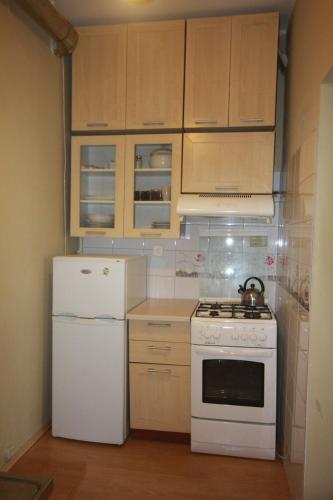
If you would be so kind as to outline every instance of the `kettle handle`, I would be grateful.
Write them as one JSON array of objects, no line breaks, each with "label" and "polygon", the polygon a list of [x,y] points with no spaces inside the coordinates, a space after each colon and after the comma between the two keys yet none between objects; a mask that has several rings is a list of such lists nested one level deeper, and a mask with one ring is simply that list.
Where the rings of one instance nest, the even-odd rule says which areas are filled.
[{"label": "kettle handle", "polygon": [[247,283],[251,280],[256,280],[260,283],[261,287],[261,292],[259,293],[263,294],[265,290],[265,287],[263,282],[260,278],[256,277],[249,277],[245,282],[243,287],[244,287],[245,290],[246,288]]}]

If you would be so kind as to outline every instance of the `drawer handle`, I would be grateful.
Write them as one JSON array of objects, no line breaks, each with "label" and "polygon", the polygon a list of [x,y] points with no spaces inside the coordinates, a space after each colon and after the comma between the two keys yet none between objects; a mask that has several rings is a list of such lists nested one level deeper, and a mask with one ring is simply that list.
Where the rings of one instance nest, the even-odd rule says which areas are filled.
[{"label": "drawer handle", "polygon": [[253,122],[263,122],[264,120],[264,118],[240,118],[240,122],[248,123]]},{"label": "drawer handle", "polygon": [[107,127],[108,125],[108,123],[102,122],[95,122],[91,123],[87,123],[87,126],[90,127]]},{"label": "drawer handle", "polygon": [[104,231],[88,231],[90,230],[84,232],[86,233],[84,234],[89,235],[96,235],[103,236],[107,233]]},{"label": "drawer handle", "polygon": [[147,346],[148,351],[149,350],[166,351],[171,351],[172,349],[172,347],[171,346],[159,347],[151,345],[152,346]]},{"label": "drawer handle", "polygon": [[162,233],[149,233],[141,232],[140,235],[141,236],[145,238],[149,238],[150,236],[150,238],[161,237],[162,235]]},{"label": "drawer handle", "polygon": [[169,369],[162,370],[158,370],[153,368],[148,368],[148,373],[155,374],[155,373],[160,374],[166,374],[170,375],[171,374],[171,370]]},{"label": "drawer handle", "polygon": [[159,125],[164,125],[164,121],[145,121],[141,123],[145,126],[154,125],[154,126]]},{"label": "drawer handle", "polygon": [[211,119],[196,119],[193,121],[197,124],[217,124],[218,122],[217,120]]},{"label": "drawer handle", "polygon": [[239,186],[235,185],[216,185],[215,188],[215,190],[239,190]]},{"label": "drawer handle", "polygon": [[151,321],[153,322],[148,322],[148,326],[152,326],[165,327],[171,327],[171,323],[161,322],[155,322]]}]

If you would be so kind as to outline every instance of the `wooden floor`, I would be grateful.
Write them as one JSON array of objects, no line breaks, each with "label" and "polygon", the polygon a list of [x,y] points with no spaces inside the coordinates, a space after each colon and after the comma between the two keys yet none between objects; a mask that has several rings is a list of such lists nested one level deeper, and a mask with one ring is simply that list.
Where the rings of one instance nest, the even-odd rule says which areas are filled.
[{"label": "wooden floor", "polygon": [[263,500],[281,500],[290,499],[284,471],[280,462],[262,461],[191,453],[188,444],[141,440],[130,438],[124,446],[99,445],[54,438],[47,434],[17,462],[10,472],[15,473],[52,476],[54,480],[54,488],[50,500],[167,500],[214,500],[218,499]]}]

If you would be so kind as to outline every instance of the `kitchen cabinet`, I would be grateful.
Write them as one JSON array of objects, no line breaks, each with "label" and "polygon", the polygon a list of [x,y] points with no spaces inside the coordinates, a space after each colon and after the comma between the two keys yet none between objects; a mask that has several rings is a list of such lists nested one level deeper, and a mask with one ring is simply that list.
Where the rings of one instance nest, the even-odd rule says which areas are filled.
[{"label": "kitchen cabinet", "polygon": [[275,126],[275,112],[278,44],[279,20],[277,12],[272,13],[238,16],[232,17],[231,69],[230,80],[229,127]]},{"label": "kitchen cabinet", "polygon": [[133,135],[126,136],[126,164],[125,169],[126,175],[124,233],[128,237],[179,238],[180,220],[176,213],[177,198],[180,192],[181,160],[181,146],[182,138],[181,134],[155,134]]},{"label": "kitchen cabinet", "polygon": [[125,129],[126,65],[127,25],[101,25],[101,26],[78,27],[79,41],[72,57],[72,130],[87,130]]},{"label": "kitchen cabinet", "polygon": [[71,224],[70,232],[72,236],[123,236],[124,173],[124,150],[125,140],[123,136],[87,136],[83,137],[75,136],[72,140],[71,205]]},{"label": "kitchen cabinet", "polygon": [[278,37],[278,13],[261,14],[227,17],[215,17],[199,19],[192,19],[187,22],[185,98],[184,128],[238,127],[274,126],[275,120]]},{"label": "kitchen cabinet", "polygon": [[190,133],[184,134],[183,157],[182,192],[187,193],[272,193],[272,183],[274,152],[274,132],[258,132],[214,133]]},{"label": "kitchen cabinet", "polygon": [[195,300],[150,299],[132,310],[128,315],[129,320],[130,402],[130,427],[136,429],[189,433],[190,429],[190,372],[191,356],[190,333],[190,317],[196,304]]},{"label": "kitchen cabinet", "polygon": [[231,35],[231,17],[211,17],[200,19],[191,19],[187,21],[186,58],[185,98],[184,127],[228,127],[229,88]]},{"label": "kitchen cabinet", "polygon": [[181,20],[167,21],[132,24],[128,25],[127,79],[126,129],[181,128],[183,119],[183,91],[184,69],[185,21]]}]

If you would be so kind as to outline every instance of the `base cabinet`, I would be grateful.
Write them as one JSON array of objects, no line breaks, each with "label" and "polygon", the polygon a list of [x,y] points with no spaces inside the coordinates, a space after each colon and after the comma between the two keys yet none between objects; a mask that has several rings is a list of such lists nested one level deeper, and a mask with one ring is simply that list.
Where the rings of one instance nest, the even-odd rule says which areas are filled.
[{"label": "base cabinet", "polygon": [[[130,383],[130,428],[137,429],[183,433],[190,433],[190,385],[191,369],[190,322],[156,321],[130,320],[129,325],[129,356],[130,366],[129,371]],[[179,338],[176,330],[181,323]]]},{"label": "base cabinet", "polygon": [[130,390],[131,428],[164,431],[190,433],[190,366],[183,366],[130,363]]}]

